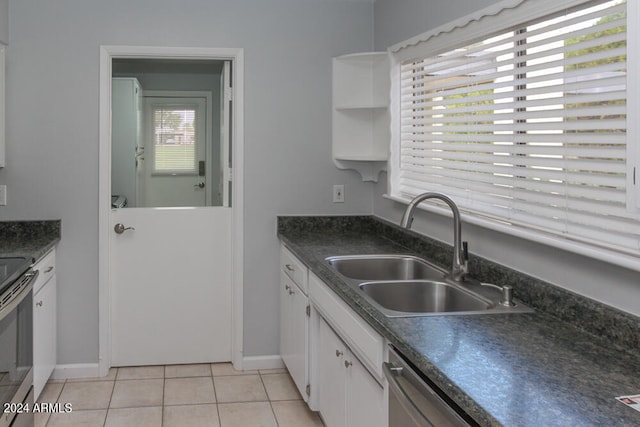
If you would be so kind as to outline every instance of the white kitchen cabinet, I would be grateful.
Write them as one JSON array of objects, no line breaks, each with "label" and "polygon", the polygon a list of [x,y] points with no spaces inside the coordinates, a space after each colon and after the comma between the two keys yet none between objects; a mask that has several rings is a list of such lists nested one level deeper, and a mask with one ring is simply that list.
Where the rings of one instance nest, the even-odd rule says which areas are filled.
[{"label": "white kitchen cabinet", "polygon": [[5,51],[9,41],[8,18],[8,0],[0,0],[0,167],[5,167],[5,137],[6,133],[5,106]]},{"label": "white kitchen cabinet", "polygon": [[390,84],[388,57],[386,51],[345,55],[333,59],[333,100],[332,123],[332,152],[335,165],[341,169],[354,169],[360,173],[364,181],[377,181],[379,172],[386,169],[390,138],[388,109]]},{"label": "white kitchen cabinet", "polygon": [[39,275],[34,285],[33,308],[33,333],[34,339],[33,350],[34,398],[37,399],[56,366],[57,340],[57,287],[55,267],[55,250],[54,249],[34,265],[34,270],[39,270]]},{"label": "white kitchen cabinet", "polygon": [[281,253],[280,307],[280,351],[282,359],[299,391],[304,400],[308,402],[309,394],[309,306],[307,292],[307,268],[283,246]]},{"label": "white kitchen cabinet", "polygon": [[385,396],[383,387],[379,384],[347,346],[324,320],[320,318],[318,336],[318,359],[316,363],[318,383],[318,408],[327,427],[385,427]]},{"label": "white kitchen cabinet", "polygon": [[0,43],[0,167],[6,166],[5,155],[6,126],[5,91],[5,54],[6,46]]},{"label": "white kitchen cabinet", "polygon": [[9,32],[8,13],[9,9],[8,4],[8,0],[0,0],[0,43],[7,45],[9,42]]},{"label": "white kitchen cabinet", "polygon": [[318,343],[317,366],[318,408],[327,427],[335,427],[346,426],[346,412],[347,392],[345,361],[345,355],[350,354],[346,346],[338,337],[322,318],[320,319],[318,333]]},{"label": "white kitchen cabinet", "polygon": [[382,364],[384,360],[385,346],[383,337],[366,322],[317,276],[309,272],[309,296],[314,309],[336,332],[340,338],[377,379],[382,383],[384,376],[382,369]]},{"label": "white kitchen cabinet", "polygon": [[317,393],[314,397],[314,408],[320,412],[327,427],[366,427],[386,427],[386,405],[382,367],[385,349],[383,337],[368,324],[332,290],[314,274],[308,273],[309,296],[313,307],[314,328],[312,328],[311,343],[313,363],[312,379],[317,389]]}]

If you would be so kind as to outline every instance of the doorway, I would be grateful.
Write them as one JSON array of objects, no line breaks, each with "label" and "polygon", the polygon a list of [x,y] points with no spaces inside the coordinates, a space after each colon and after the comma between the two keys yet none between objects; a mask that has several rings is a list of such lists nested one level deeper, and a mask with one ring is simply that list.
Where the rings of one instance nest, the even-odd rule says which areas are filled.
[{"label": "doorway", "polygon": [[[100,97],[100,196],[99,212],[100,312],[100,373],[105,376],[110,366],[211,362],[231,360],[238,370],[242,368],[242,151],[243,143],[242,120],[242,99],[243,53],[241,49],[217,49],[102,46],[101,50]],[[233,134],[233,142],[219,149],[218,165],[206,152],[206,138],[217,133],[200,130],[206,137],[199,142],[190,140],[191,127],[204,129],[195,118],[198,110],[207,112],[204,117],[214,117],[211,113],[216,101],[195,101],[183,91],[177,97],[150,91],[147,122],[152,115],[169,117],[173,125],[164,127],[160,122],[156,143],[147,145],[154,130],[147,125],[143,144],[134,146],[132,158],[145,165],[137,175],[142,181],[135,184],[134,208],[112,208],[112,162],[111,95],[114,72],[124,61],[169,62],[179,66],[217,62],[223,65],[229,86],[220,90],[220,121],[227,120],[228,127],[221,126],[220,141]],[[155,196],[144,196],[147,187],[170,177],[191,178],[191,193],[205,195],[205,208],[192,201],[168,207]],[[206,178],[214,175],[221,177],[216,184]],[[165,187],[154,193],[167,192]]]}]

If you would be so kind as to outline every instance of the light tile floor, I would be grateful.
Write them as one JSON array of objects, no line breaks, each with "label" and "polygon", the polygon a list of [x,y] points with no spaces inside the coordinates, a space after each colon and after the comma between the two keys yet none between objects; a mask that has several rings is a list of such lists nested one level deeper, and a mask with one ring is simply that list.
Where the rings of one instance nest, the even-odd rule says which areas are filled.
[{"label": "light tile floor", "polygon": [[75,427],[79,426],[94,427],[174,427],[319,427],[323,425],[318,415],[307,408],[286,369],[235,372],[230,363],[131,367],[113,368],[107,377],[89,379],[51,380],[46,386],[39,399],[39,403],[70,403],[73,411],[65,413],[37,413],[35,427]]}]

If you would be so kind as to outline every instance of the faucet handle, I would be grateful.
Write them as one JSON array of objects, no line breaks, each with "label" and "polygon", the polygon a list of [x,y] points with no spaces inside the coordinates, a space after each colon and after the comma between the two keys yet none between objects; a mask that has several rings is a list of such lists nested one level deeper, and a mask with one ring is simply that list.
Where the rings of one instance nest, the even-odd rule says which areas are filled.
[{"label": "faucet handle", "polygon": [[468,243],[467,241],[463,241],[462,244],[462,256],[464,261],[468,261],[469,260],[468,247]]},{"label": "faucet handle", "polygon": [[510,285],[505,285],[503,286],[502,287],[502,299],[500,302],[501,305],[509,307],[512,307],[516,305],[513,301],[513,287]]}]

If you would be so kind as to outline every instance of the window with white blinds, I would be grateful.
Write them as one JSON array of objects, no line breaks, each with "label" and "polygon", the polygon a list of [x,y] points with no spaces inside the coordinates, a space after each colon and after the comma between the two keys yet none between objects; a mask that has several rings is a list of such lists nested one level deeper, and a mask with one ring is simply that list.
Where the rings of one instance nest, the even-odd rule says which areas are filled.
[{"label": "window with white blinds", "polygon": [[153,128],[154,160],[153,164],[155,173],[196,173],[196,146],[197,142],[196,131],[197,127],[196,122],[197,105],[162,105],[154,107],[152,112]]},{"label": "window with white blinds", "polygon": [[[639,117],[627,119],[627,4],[622,0],[584,2],[567,10],[527,19],[502,31],[492,28],[479,37],[426,55],[401,60],[398,64],[396,90],[399,95],[396,146],[392,144],[391,187],[393,196],[408,198],[427,191],[439,191],[451,196],[463,210],[518,227],[525,227],[636,255],[640,255],[640,217],[632,202],[629,174],[636,172],[628,162],[629,154],[640,142],[628,140],[627,130]],[[435,38],[452,37],[447,32]]]}]

